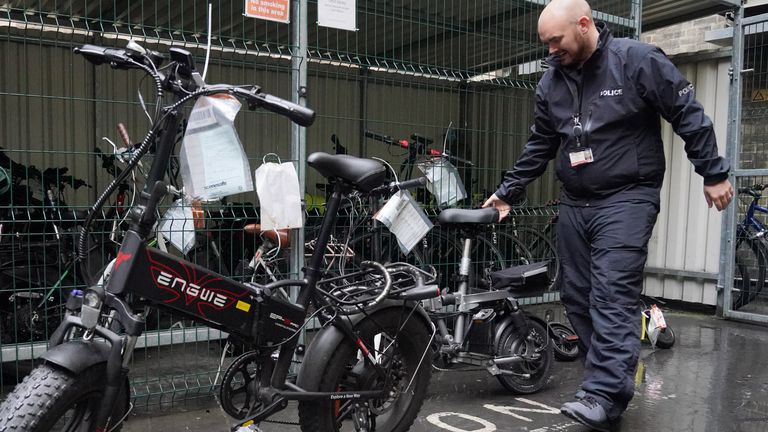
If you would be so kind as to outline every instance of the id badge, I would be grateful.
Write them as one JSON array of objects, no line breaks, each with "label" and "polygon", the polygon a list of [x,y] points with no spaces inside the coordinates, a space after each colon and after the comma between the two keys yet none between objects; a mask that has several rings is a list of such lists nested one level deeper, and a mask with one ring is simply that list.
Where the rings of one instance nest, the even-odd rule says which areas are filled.
[{"label": "id badge", "polygon": [[591,148],[581,148],[569,153],[571,165],[573,167],[593,162],[593,156]]}]

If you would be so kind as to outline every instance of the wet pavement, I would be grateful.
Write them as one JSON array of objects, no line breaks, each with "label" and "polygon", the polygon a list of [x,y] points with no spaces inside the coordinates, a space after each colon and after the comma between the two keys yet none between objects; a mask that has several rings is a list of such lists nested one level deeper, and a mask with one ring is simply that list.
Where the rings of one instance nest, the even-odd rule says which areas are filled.
[{"label": "wet pavement", "polygon": [[[617,430],[625,431],[768,432],[768,327],[718,319],[709,315],[668,311],[665,316],[677,335],[676,345],[670,350],[652,350],[647,344],[642,349],[636,380],[636,393]],[[522,431],[543,432],[580,432],[590,430],[559,414],[559,406],[570,399],[577,389],[582,369],[578,363],[555,362],[552,379],[543,390],[533,395],[515,396],[505,391],[495,378],[482,371],[438,371],[433,375],[429,394],[411,431],[462,432]],[[128,432],[149,431],[228,431],[231,421],[216,405],[211,395],[159,413],[143,410],[131,415],[123,430]],[[299,431],[298,426],[275,423],[262,423],[261,428],[266,432]],[[275,419],[288,422],[296,422],[295,405],[291,405]]]}]

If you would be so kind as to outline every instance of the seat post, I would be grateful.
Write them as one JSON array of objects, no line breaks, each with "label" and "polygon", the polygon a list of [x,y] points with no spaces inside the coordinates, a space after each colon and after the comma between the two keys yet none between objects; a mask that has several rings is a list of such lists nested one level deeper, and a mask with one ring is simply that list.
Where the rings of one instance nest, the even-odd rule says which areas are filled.
[{"label": "seat post", "polygon": [[[464,230],[464,239],[463,250],[459,270],[459,292],[460,298],[468,294],[469,274],[470,270],[472,245],[472,236]],[[454,341],[459,345],[463,343],[465,331],[465,316],[463,313],[459,313],[454,331]]]}]

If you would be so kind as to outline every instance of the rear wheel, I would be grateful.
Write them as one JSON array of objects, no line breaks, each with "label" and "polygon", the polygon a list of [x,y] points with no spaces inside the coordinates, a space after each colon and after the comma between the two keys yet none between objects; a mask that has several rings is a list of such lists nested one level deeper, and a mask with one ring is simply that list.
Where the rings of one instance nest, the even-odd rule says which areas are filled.
[{"label": "rear wheel", "polygon": [[[80,374],[76,375],[49,364],[43,364],[32,371],[6,398],[0,406],[0,430],[35,432],[60,431],[85,432],[94,431],[96,412],[104,396],[104,388],[106,380],[106,371],[104,365],[94,366]],[[128,410],[128,390],[124,384],[112,413],[110,431],[120,430],[121,425],[116,423],[122,421]]]},{"label": "rear wheel", "polygon": [[740,230],[736,244],[734,275],[732,297],[732,310],[737,310],[757,298],[764,288],[766,275],[766,263],[768,260],[768,246],[763,242],[758,239],[747,238],[747,234]]},{"label": "rear wheel", "polygon": [[371,390],[386,389],[388,394],[384,398],[372,400],[351,399],[299,401],[299,418],[302,431],[323,432],[356,430],[355,421],[369,423],[368,429],[386,432],[403,432],[409,430],[419,411],[425,397],[431,374],[431,353],[424,351],[429,349],[430,334],[424,322],[417,316],[411,314],[406,323],[401,322],[407,316],[398,308],[383,310],[372,314],[357,325],[356,332],[370,350],[372,356],[383,370],[389,371],[389,383],[385,382],[365,359],[366,355],[350,340],[346,337],[323,364],[303,364],[322,374],[318,391],[326,392]]},{"label": "rear wheel", "polygon": [[513,326],[509,326],[503,330],[497,349],[497,356],[519,356],[517,360],[498,367],[504,372],[496,377],[508,391],[519,394],[529,394],[537,392],[546,385],[550,377],[550,372],[553,356],[553,348],[546,330],[539,322],[532,320],[527,320],[528,332]]}]

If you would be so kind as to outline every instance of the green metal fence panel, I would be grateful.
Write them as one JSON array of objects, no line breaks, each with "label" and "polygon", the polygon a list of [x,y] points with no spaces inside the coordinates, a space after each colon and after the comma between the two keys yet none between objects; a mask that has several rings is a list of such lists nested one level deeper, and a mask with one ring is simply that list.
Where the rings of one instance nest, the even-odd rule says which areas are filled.
[{"label": "green metal fence panel", "polygon": [[768,182],[768,156],[765,145],[765,125],[768,112],[764,96],[768,87],[768,67],[765,54],[768,40],[767,26],[768,15],[764,14],[744,18],[741,9],[737,15],[734,33],[734,72],[731,95],[731,138],[728,149],[733,164],[734,184],[737,194],[730,208],[723,235],[728,244],[721,252],[726,267],[721,279],[724,290],[723,299],[724,316],[760,322],[768,322],[768,300],[765,289],[768,265],[768,242],[765,237],[768,220],[767,216],[764,187]]}]

